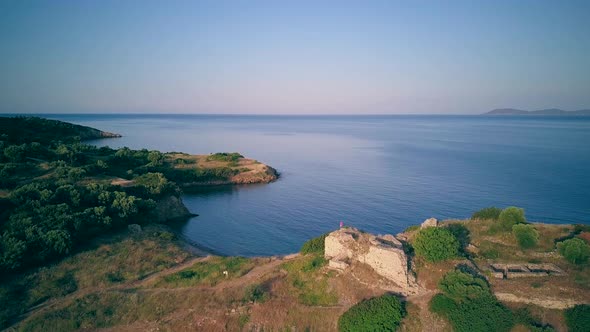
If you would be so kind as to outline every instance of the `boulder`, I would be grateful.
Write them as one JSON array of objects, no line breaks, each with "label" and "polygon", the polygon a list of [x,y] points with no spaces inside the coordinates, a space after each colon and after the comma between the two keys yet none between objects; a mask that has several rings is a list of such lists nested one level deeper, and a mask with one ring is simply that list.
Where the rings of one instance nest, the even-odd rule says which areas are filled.
[{"label": "boulder", "polygon": [[189,211],[183,203],[181,198],[176,196],[171,195],[160,198],[157,202],[156,209],[155,208],[156,218],[157,222],[164,222],[170,220],[186,218],[196,215],[190,213]]},{"label": "boulder", "polygon": [[430,219],[426,219],[421,225],[421,228],[433,227],[437,227],[438,225],[438,220],[435,218],[428,218]]},{"label": "boulder", "polygon": [[140,225],[138,224],[129,224],[128,226],[128,230],[133,234],[138,234],[142,232],[142,229]]}]

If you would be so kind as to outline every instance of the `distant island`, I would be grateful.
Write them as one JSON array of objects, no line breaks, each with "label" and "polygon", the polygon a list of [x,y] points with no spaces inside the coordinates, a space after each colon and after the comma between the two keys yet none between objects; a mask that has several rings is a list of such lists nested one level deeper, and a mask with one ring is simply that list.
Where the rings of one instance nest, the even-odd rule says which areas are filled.
[{"label": "distant island", "polygon": [[559,109],[545,109],[529,111],[511,108],[504,108],[500,109],[495,109],[485,113],[482,115],[548,115],[571,116],[590,116],[590,109],[586,109],[573,111],[567,111]]}]

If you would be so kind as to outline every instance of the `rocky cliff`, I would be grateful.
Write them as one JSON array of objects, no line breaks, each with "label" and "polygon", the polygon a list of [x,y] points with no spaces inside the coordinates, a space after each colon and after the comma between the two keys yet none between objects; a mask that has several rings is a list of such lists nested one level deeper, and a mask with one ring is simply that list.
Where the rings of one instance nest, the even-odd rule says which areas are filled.
[{"label": "rocky cliff", "polygon": [[157,201],[156,214],[156,218],[157,222],[164,222],[170,220],[183,218],[187,218],[195,215],[190,212],[183,203],[181,197],[171,196],[167,196]]}]

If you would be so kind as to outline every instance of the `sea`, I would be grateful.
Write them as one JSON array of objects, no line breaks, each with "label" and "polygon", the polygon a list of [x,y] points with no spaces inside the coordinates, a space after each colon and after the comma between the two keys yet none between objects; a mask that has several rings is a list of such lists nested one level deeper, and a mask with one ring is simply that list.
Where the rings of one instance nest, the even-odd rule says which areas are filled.
[{"label": "sea", "polygon": [[217,254],[246,256],[279,255],[296,252],[306,240],[338,228],[340,222],[369,232],[395,234],[430,217],[441,219],[464,219],[480,208],[516,206],[524,208],[529,222],[590,224],[590,117],[390,115],[384,116],[279,116],[131,114],[43,114],[44,117],[71,122],[121,134],[121,138],[104,139],[88,142],[100,146],[140,148],[201,154],[220,152],[237,152],[272,166],[280,172],[280,180],[269,184],[213,187],[183,194],[182,198],[189,210],[199,216],[173,225],[178,234],[191,243]]}]

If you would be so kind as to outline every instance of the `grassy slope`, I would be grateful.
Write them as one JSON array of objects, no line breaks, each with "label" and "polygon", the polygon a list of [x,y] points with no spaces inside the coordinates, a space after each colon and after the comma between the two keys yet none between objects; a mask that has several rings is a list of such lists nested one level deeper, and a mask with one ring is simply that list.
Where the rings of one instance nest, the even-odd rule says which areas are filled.
[{"label": "grassy slope", "polygon": [[[449,220],[441,224],[459,223],[466,226],[469,231],[470,242],[473,246],[468,251],[469,259],[458,259],[450,262],[434,263],[429,263],[419,259],[414,259],[419,283],[433,292],[437,291],[438,280],[447,272],[453,270],[454,265],[474,263],[487,275],[492,288],[497,293],[511,293],[523,298],[556,299],[571,299],[587,303],[590,298],[590,265],[577,266],[568,262],[556,252],[555,241],[572,235],[574,229],[573,225],[555,225],[536,223],[531,223],[539,233],[539,242],[537,246],[528,250],[520,249],[512,233],[498,231],[494,225],[498,221],[486,220]],[[492,263],[551,263],[556,265],[566,272],[566,276],[535,277],[516,279],[495,279],[485,272],[485,267]],[[534,316],[541,322],[550,324],[559,330],[565,329],[565,324],[561,310],[549,309],[533,305],[528,305],[520,303],[506,303],[511,309],[528,308]],[[418,229],[413,228],[406,233],[411,241]],[[516,332],[520,327],[515,327]]]},{"label": "grassy slope", "polygon": [[[29,308],[42,304],[16,328],[23,330],[40,330],[42,325],[64,330],[101,327],[122,330],[157,328],[183,330],[197,327],[208,330],[247,330],[254,328],[277,330],[294,327],[328,331],[335,330],[338,317],[351,306],[361,300],[383,294],[385,290],[375,286],[379,283],[376,276],[361,266],[354,266],[352,273],[339,274],[327,270],[319,253],[294,257],[287,259],[265,258],[211,257],[204,259],[194,258],[186,252],[160,228],[149,228],[142,235],[130,237],[124,232],[66,260],[15,279],[29,281],[23,308]],[[588,284],[576,281],[580,274],[588,276],[588,267],[573,267],[558,256],[545,254],[552,252],[552,240],[543,240],[538,248],[524,252],[517,248],[514,239],[504,234],[489,235],[487,222],[467,221],[465,225],[470,229],[472,243],[480,247],[486,240],[498,244],[500,259],[489,260],[473,254],[473,261],[481,265],[494,261],[545,261],[555,263],[569,273],[565,278],[530,278],[514,280],[490,280],[493,289],[546,296],[566,294],[573,290],[577,295],[588,298]],[[409,332],[418,327],[429,328],[435,326],[440,330],[448,330],[444,322],[426,310],[431,293],[408,298],[408,315],[403,322],[402,329]],[[454,261],[434,264],[416,260],[416,268],[419,282],[428,289],[435,291],[438,279],[453,266],[468,261],[459,259]],[[508,304],[513,309],[527,307],[538,320],[558,328],[564,328],[562,312],[528,305]],[[566,235],[572,226],[537,224],[542,236],[553,239]],[[223,271],[229,271],[228,277],[224,276]],[[9,283],[4,289],[13,287]]]}]

